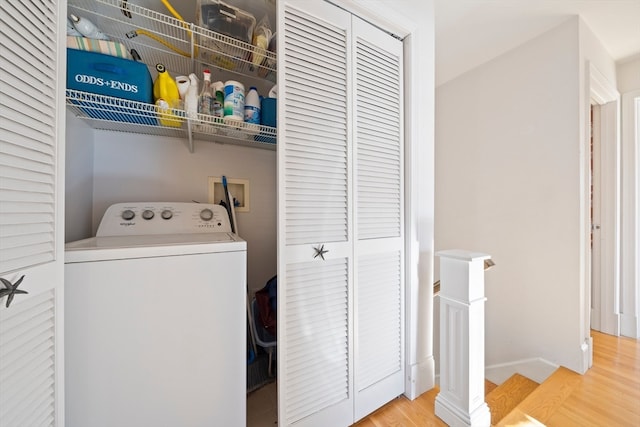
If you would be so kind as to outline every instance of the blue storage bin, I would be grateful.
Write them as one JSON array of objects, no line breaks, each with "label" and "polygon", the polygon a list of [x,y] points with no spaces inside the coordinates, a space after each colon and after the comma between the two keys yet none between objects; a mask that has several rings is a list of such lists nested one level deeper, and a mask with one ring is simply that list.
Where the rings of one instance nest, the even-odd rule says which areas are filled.
[{"label": "blue storage bin", "polygon": [[[67,48],[67,88],[117,98],[105,103],[98,103],[93,96],[73,101],[90,117],[100,119],[154,125],[158,124],[153,103],[153,82],[147,67],[144,63],[94,52]],[[130,103],[126,100],[140,102],[151,105],[143,105]]]}]

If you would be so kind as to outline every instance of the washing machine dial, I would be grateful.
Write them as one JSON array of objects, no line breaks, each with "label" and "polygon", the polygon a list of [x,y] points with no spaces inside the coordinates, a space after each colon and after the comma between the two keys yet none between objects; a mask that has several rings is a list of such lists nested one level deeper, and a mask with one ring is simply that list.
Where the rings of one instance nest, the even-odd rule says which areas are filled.
[{"label": "washing machine dial", "polygon": [[127,209],[122,212],[121,216],[123,220],[128,221],[132,220],[135,216],[135,212],[133,210]]},{"label": "washing machine dial", "polygon": [[146,220],[150,220],[154,217],[154,213],[152,210],[146,209],[148,210],[144,210],[142,214],[142,218]]},{"label": "washing machine dial", "polygon": [[161,212],[161,217],[166,220],[168,220],[172,218],[173,214],[171,210],[167,209],[166,209]]},{"label": "washing machine dial", "polygon": [[203,209],[200,213],[200,218],[205,221],[211,221],[209,220],[213,219],[213,212],[211,209],[205,208],[207,209]]}]

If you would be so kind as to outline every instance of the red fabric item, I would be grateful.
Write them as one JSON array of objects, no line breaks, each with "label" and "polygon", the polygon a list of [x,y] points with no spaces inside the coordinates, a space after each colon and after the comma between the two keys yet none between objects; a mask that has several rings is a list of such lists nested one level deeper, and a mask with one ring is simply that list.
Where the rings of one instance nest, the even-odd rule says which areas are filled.
[{"label": "red fabric item", "polygon": [[259,319],[260,323],[268,333],[276,337],[277,331],[277,314],[272,308],[269,293],[267,289],[263,289],[256,292],[255,296],[258,309]]}]

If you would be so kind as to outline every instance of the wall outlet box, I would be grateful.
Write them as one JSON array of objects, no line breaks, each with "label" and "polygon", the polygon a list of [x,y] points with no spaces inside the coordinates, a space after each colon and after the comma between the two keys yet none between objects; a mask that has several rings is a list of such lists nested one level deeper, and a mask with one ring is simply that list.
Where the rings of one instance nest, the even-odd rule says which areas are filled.
[{"label": "wall outlet box", "polygon": [[[249,203],[249,180],[243,179],[235,179],[227,177],[227,185],[230,195],[234,199],[235,211],[238,212],[249,212],[250,208]],[[221,200],[226,202],[225,194],[222,182],[222,177],[208,177],[208,203],[215,204],[219,204]]]}]

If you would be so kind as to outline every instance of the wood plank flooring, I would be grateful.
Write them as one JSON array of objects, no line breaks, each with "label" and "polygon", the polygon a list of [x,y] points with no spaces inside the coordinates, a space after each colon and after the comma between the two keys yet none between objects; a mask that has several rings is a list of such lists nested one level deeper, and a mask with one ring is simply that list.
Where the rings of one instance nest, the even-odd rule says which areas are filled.
[{"label": "wood plank flooring", "polygon": [[505,426],[528,425],[547,425],[548,421],[564,404],[567,399],[573,392],[575,388],[581,379],[580,375],[566,368],[560,367],[544,382],[538,387],[536,391],[522,401],[514,410],[501,420],[497,425],[501,427]]},{"label": "wood plank flooring", "polygon": [[[594,355],[593,367],[584,375],[566,375],[567,382],[554,384],[552,393],[562,396],[562,401],[555,404],[538,402],[537,405],[554,407],[545,412],[544,420],[537,420],[533,417],[528,418],[528,426],[571,427],[636,427],[640,426],[640,341],[628,338],[611,336],[593,331]],[[410,401],[404,397],[397,398],[356,424],[357,427],[402,427],[447,426],[434,413],[435,398],[438,392],[437,387]],[[535,408],[537,402],[528,402]]]},{"label": "wood plank flooring", "polygon": [[493,391],[489,393],[485,393],[485,401],[489,407],[491,412],[491,424],[494,425],[508,414],[528,396],[538,388],[539,384],[528,378],[516,373],[513,375]]}]

